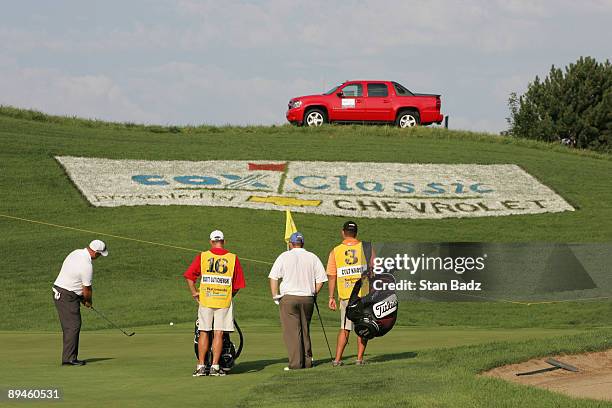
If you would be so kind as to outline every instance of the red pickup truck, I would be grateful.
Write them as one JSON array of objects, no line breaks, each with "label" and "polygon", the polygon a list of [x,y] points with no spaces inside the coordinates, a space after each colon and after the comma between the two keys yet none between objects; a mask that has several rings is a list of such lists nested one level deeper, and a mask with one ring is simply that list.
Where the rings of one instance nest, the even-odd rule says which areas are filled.
[{"label": "red pickup truck", "polygon": [[289,102],[286,117],[289,122],[293,124],[311,126],[319,126],[325,123],[337,122],[352,123],[392,123],[403,128],[442,122],[444,116],[440,113],[441,103],[440,95],[413,93],[398,83],[390,81],[379,81],[358,80],[346,82],[321,95],[311,95],[292,98]]}]

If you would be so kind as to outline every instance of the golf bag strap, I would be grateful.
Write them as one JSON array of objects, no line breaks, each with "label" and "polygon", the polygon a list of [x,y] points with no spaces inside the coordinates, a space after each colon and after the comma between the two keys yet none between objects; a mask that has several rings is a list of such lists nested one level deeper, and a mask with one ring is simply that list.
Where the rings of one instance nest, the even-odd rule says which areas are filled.
[{"label": "golf bag strap", "polygon": [[373,276],[372,271],[372,254],[373,250],[372,247],[372,243],[367,241],[362,241],[362,247],[365,257],[367,268],[367,270],[362,274],[362,278],[363,276],[367,276],[369,277]]},{"label": "golf bag strap", "polygon": [[359,294],[362,284],[362,279],[358,279],[360,280],[356,281],[351,293],[348,303],[349,306],[359,300]]},{"label": "golf bag strap", "polygon": [[238,334],[240,342],[240,344],[237,350],[236,349],[236,354],[234,358],[237,359],[240,355],[242,351],[244,343],[244,339],[242,331],[239,326],[235,319],[234,320],[234,325]]}]

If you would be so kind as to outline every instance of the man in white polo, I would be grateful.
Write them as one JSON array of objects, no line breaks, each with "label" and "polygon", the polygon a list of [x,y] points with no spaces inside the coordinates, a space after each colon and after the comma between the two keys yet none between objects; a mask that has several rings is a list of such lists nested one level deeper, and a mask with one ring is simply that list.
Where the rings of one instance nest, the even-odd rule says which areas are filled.
[{"label": "man in white polo", "polygon": [[81,325],[80,303],[89,308],[92,304],[92,291],[93,268],[92,261],[100,256],[108,256],[108,250],[105,243],[100,240],[93,240],[87,248],[74,250],[66,257],[52,288],[55,306],[57,310],[63,333],[63,342],[62,365],[80,366],[85,365],[86,361],[78,360],[79,337]]},{"label": "man in white polo", "polygon": [[[290,236],[289,243],[290,250],[283,253],[276,259],[269,274],[271,292],[274,301],[280,303],[280,316],[283,332],[283,338],[288,351],[289,365],[284,369],[289,370],[312,367],[312,352],[309,328],[314,308],[315,297],[322,287],[324,282],[328,280],[325,269],[319,258],[314,254],[304,249],[304,236],[299,232],[295,232]],[[279,280],[282,280],[279,287]]]}]

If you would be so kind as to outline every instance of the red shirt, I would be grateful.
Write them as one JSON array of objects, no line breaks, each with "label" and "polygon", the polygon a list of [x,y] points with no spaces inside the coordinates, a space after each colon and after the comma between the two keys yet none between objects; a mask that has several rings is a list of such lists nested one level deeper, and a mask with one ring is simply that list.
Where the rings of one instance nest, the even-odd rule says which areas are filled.
[{"label": "red shirt", "polygon": [[[193,260],[191,264],[183,275],[187,279],[196,282],[201,275],[201,253],[199,253]],[[236,256],[235,266],[234,273],[232,281],[232,288],[234,292],[240,289],[245,288],[245,282],[243,270],[239,261],[238,257]],[[223,248],[211,248],[210,250],[213,254],[218,255],[224,255],[229,252]]]}]

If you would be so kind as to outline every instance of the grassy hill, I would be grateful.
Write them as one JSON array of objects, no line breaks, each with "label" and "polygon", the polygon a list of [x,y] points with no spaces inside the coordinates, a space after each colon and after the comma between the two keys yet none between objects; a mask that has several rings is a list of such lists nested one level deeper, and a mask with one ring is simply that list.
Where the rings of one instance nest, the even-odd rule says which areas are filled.
[{"label": "grassy hill", "polygon": [[[397,327],[385,337],[373,340],[368,348],[369,366],[332,369],[328,364],[310,371],[283,373],[286,357],[278,325],[278,310],[269,299],[267,276],[269,265],[283,249],[284,213],[231,208],[175,206],[96,208],[89,205],[53,158],[57,155],[158,160],[307,160],[421,163],[516,163],[569,201],[578,211],[553,214],[434,220],[358,219],[363,239],[392,242],[610,242],[612,238],[612,156],[573,150],[564,147],[483,134],[424,128],[402,130],[386,127],[337,126],[309,129],[290,127],[166,127],[111,123],[53,116],[0,106],[0,307],[5,312],[0,324],[1,358],[0,384],[23,387],[58,385],[64,389],[64,406],[81,406],[84,399],[108,406],[184,406],[205,398],[222,406],[308,406],[342,407],[351,404],[373,406],[491,407],[540,406],[605,407],[608,403],[571,399],[542,390],[527,388],[475,375],[491,367],[553,353],[576,352],[608,348],[612,329],[612,301],[568,302],[528,306],[504,303],[443,303],[413,302],[402,305]],[[181,275],[196,252],[172,247],[205,248],[210,230],[223,228],[229,248],[242,258],[248,284],[236,300],[236,316],[244,330],[247,344],[234,372],[224,379],[190,377],[193,361],[191,338],[195,309]],[[57,366],[61,336],[49,289],[67,252],[86,245],[92,238],[103,238],[109,246],[111,255],[95,262],[94,304],[121,325],[137,329],[137,336],[126,338],[107,328],[107,324],[85,310],[81,355],[92,363],[75,371]],[[298,227],[306,236],[308,248],[324,259],[337,241],[344,218],[306,214],[293,214]],[[317,361],[329,362],[318,323],[313,321],[313,347]],[[323,318],[332,342],[339,317],[322,307]],[[353,338],[346,355],[352,362],[355,346]],[[206,382],[206,397],[193,391]],[[45,223],[34,223],[7,217],[16,217]],[[161,246],[136,240],[166,244]]]},{"label": "grassy hill", "polygon": [[[425,128],[407,130],[385,127],[331,126],[315,129],[290,127],[166,127],[119,124],[51,116],[4,107],[0,111],[1,214],[187,248],[205,248],[210,229],[223,228],[229,248],[245,258],[264,262],[244,261],[248,287],[237,302],[238,319],[274,322],[278,318],[266,292],[268,266],[283,249],[284,216],[281,212],[226,208],[176,206],[168,207],[152,206],[100,208],[89,206],[52,157],[56,155],[161,160],[207,160],[211,159],[363,161],[437,163],[516,163],[567,199],[579,211],[557,214],[434,220],[358,219],[363,239],[393,242],[436,242],[469,241],[492,242],[606,242],[612,239],[612,190],[606,176],[612,173],[611,156],[571,150],[560,146],[522,141],[490,135]],[[96,262],[95,301],[100,308],[129,325],[142,325],[192,320],[193,306],[180,276],[196,253],[104,236],[113,255]],[[0,305],[10,312],[0,324],[0,329],[56,329],[55,312],[49,302],[49,289],[67,252],[86,245],[95,235],[0,217],[3,236],[0,242],[3,296]],[[544,305],[529,309],[517,305],[494,304],[485,312],[479,304],[462,304],[464,313],[449,314],[457,305],[411,303],[414,313],[402,315],[402,324],[462,324],[528,326],[612,323],[609,302],[580,304]],[[308,239],[308,248],[324,259],[337,241],[343,218],[294,213],[295,222]],[[103,321],[86,322],[86,328],[104,327]],[[324,317],[329,320],[336,318],[327,310]],[[353,146],[347,155],[346,145]]]}]

